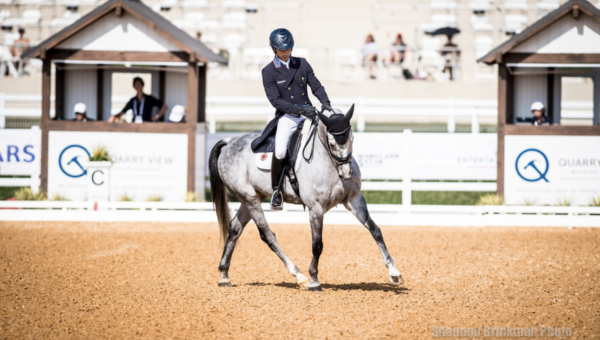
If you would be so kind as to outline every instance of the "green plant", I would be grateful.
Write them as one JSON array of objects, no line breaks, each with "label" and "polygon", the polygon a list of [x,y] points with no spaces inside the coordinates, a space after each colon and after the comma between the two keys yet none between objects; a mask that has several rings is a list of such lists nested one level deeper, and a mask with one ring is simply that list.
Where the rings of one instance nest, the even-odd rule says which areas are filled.
[{"label": "green plant", "polygon": [[118,196],[118,201],[133,201],[133,196],[128,195],[128,193],[124,192]]},{"label": "green plant", "polygon": [[201,201],[198,196],[197,196],[195,192],[190,191],[186,193],[185,202],[199,202]]},{"label": "green plant", "polygon": [[571,204],[572,199],[565,196],[560,196],[562,197],[557,198],[555,206],[570,206]]},{"label": "green plant", "polygon": [[152,194],[147,197],[146,201],[153,202],[158,202],[163,201],[163,197],[159,194]]},{"label": "green plant", "polygon": [[477,205],[504,205],[504,200],[503,196],[498,195],[494,194],[487,194],[482,196],[481,196],[476,204]]},{"label": "green plant", "polygon": [[34,194],[30,187],[24,187],[14,192],[16,193],[15,194],[15,199],[19,200],[20,201],[40,201],[47,200],[46,196],[41,190]]},{"label": "green plant", "polygon": [[89,158],[89,161],[112,161],[112,159],[110,155],[109,154],[107,146],[103,145],[97,145],[92,148],[92,154]]},{"label": "green plant", "polygon": [[64,194],[60,193],[55,193],[51,195],[51,200],[56,201],[69,201]]},{"label": "green plant", "polygon": [[524,203],[524,205],[529,206],[537,205],[536,204],[538,200],[538,199],[534,197],[528,197],[530,198],[525,198],[523,199]]},{"label": "green plant", "polygon": [[599,207],[600,207],[600,195],[593,197],[590,206]]}]

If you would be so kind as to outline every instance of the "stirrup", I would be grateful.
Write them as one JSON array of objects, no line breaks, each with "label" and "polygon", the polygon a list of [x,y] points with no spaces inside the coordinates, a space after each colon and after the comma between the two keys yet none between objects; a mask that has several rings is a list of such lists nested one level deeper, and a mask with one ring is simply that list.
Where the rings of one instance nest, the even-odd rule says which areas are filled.
[{"label": "stirrup", "polygon": [[[271,203],[270,203],[272,211],[273,210],[282,210],[283,208],[283,198],[281,192],[282,191],[277,190],[275,191],[274,191],[272,196],[271,199]],[[281,199],[281,203],[277,205],[274,204],[274,200],[272,199],[277,195],[279,195]]]}]

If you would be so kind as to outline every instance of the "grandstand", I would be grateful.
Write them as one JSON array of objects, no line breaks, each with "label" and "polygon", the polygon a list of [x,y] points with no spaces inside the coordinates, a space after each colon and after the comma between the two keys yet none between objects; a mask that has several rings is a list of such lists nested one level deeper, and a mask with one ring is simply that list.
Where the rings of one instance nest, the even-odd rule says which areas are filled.
[{"label": "grandstand", "polygon": [[[335,106],[337,98],[372,98],[421,100],[420,106],[432,100],[450,101],[454,99],[471,101],[470,109],[481,109],[496,101],[496,67],[477,63],[476,59],[560,5],[563,0],[434,0],[428,1],[406,0],[399,1],[371,0],[337,1],[285,0],[281,1],[209,0],[149,0],[143,2],[192,36],[202,32],[202,41],[214,51],[228,57],[230,62],[227,66],[209,65],[209,98],[235,97],[239,98],[265,98],[260,81],[260,69],[273,57],[267,43],[268,34],[276,27],[286,27],[294,33],[296,44],[294,55],[307,58],[328,90]],[[16,29],[24,26],[33,46],[97,7],[103,1],[85,0],[0,0],[3,64],[11,63],[6,61],[7,48],[17,36]],[[455,123],[458,127],[450,132],[471,132],[472,117],[467,115],[449,123],[447,115],[376,114],[368,114],[365,131],[401,131],[406,127],[421,131],[438,132]],[[40,95],[40,63],[31,59],[24,68],[30,75],[0,79],[0,92],[6,95]],[[454,65],[456,79],[450,80],[440,52],[446,40],[445,36],[431,36],[426,33],[445,26],[455,27],[462,31],[452,39],[460,51],[460,57]],[[262,125],[271,111],[267,103],[259,114],[242,118],[231,115],[219,117],[222,123],[214,124],[217,130],[250,130]],[[376,64],[377,80],[370,80],[362,65],[360,48],[367,33],[372,33],[380,49],[380,58]],[[383,63],[397,33],[402,33],[408,46],[407,58],[400,67]],[[113,89],[115,111],[122,100],[132,94],[128,81]],[[565,100],[580,101],[578,94],[593,86],[584,81],[576,84]],[[482,132],[492,132],[495,119],[484,114],[478,117]],[[35,109],[40,105],[34,102],[5,102],[6,107]],[[221,100],[207,105],[210,110],[236,110],[230,105],[225,109]],[[422,79],[403,79],[401,68]],[[400,103],[389,108],[404,112],[407,107]],[[15,125],[32,119],[19,118]]]}]

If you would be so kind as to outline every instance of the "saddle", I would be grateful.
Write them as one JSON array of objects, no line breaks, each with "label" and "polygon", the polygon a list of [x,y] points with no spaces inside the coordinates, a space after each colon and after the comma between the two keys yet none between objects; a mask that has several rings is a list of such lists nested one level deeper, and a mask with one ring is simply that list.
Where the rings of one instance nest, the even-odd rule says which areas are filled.
[{"label": "saddle", "polygon": [[[296,174],[299,168],[300,162],[300,158],[298,157],[302,145],[306,143],[309,128],[311,124],[311,119],[307,119],[291,134],[288,144],[286,157],[284,160],[284,169],[295,193],[300,197],[299,190],[299,186]],[[255,163],[258,168],[263,171],[270,171],[271,167],[273,154],[275,150],[275,135],[273,134],[267,138],[265,142],[255,152]]]}]

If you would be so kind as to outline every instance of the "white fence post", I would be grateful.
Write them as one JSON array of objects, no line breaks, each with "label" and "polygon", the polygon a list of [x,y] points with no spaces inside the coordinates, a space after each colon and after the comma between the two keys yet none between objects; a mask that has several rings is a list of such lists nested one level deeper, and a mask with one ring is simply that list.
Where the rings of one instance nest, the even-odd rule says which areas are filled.
[{"label": "white fence post", "polygon": [[471,121],[471,129],[473,134],[477,134],[481,131],[479,131],[479,125],[478,116],[475,112],[472,116]]},{"label": "white fence post", "polygon": [[364,106],[365,108],[364,102],[364,98],[359,96],[358,101],[358,114],[357,131],[360,132],[365,132],[366,125],[365,121]]},{"label": "white fence post", "polygon": [[449,103],[449,107],[448,120],[447,127],[448,133],[455,133],[456,128],[455,123],[455,116],[454,118],[455,110],[455,106],[454,97],[449,97],[448,101]]},{"label": "white fence post", "polygon": [[216,131],[216,116],[214,115],[210,115],[209,118],[210,122],[209,123],[209,132],[210,134],[214,134]]},{"label": "white fence post", "polygon": [[402,204],[404,208],[405,213],[410,213],[410,207],[412,203],[412,195],[411,184],[412,180],[411,175],[411,158],[410,145],[412,138],[412,130],[406,128],[403,132],[403,138],[404,142],[403,145],[402,154],[404,159],[403,174]]},{"label": "white fence post", "polygon": [[5,94],[3,91],[1,94],[0,92],[0,129],[4,129],[6,121],[5,122],[5,117],[4,113],[6,101]]}]

